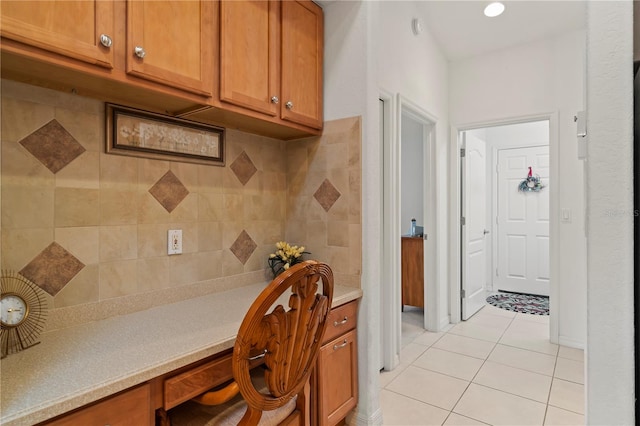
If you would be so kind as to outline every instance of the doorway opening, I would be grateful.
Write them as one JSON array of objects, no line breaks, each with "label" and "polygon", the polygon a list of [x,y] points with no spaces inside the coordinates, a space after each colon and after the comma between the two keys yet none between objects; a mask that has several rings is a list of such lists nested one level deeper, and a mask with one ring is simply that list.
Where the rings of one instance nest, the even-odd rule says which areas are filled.
[{"label": "doorway opening", "polygon": [[[423,307],[417,307],[416,326],[422,331],[426,330],[438,331],[440,317],[438,272],[437,268],[436,231],[437,224],[436,211],[435,139],[437,119],[412,102],[400,95],[395,96],[382,92],[380,100],[381,164],[383,179],[381,202],[382,217],[380,238],[383,249],[381,255],[382,277],[380,309],[383,315],[381,341],[381,367],[390,372],[399,364],[399,354],[402,347],[402,271],[401,238],[409,232],[410,220],[415,216],[417,225],[422,227],[424,236],[420,241],[423,254],[422,265],[423,269],[422,282]],[[412,206],[410,212],[404,206],[405,201]]]},{"label": "doorway opening", "polygon": [[460,132],[460,201],[461,207],[460,230],[460,319],[467,320],[486,304],[487,295],[500,291],[549,296],[551,279],[550,268],[550,196],[552,185],[550,165],[550,119],[539,120],[469,129]]}]

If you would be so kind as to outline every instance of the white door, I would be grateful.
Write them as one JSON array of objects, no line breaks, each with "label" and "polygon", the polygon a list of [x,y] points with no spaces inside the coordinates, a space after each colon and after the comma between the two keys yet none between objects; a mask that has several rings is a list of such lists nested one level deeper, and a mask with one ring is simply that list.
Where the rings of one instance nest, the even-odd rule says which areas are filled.
[{"label": "white door", "polygon": [[464,220],[462,227],[462,267],[461,300],[462,320],[467,320],[485,304],[486,263],[486,212],[487,195],[486,172],[486,143],[469,132],[463,132],[463,146],[465,155],[461,157],[462,183],[462,213]]},{"label": "white door", "polygon": [[[526,148],[504,149],[498,151],[498,198],[497,267],[494,282],[500,290],[549,296],[549,150],[548,146]],[[544,186],[540,191],[519,191],[518,186],[528,175],[530,166],[534,177],[537,175]]]}]

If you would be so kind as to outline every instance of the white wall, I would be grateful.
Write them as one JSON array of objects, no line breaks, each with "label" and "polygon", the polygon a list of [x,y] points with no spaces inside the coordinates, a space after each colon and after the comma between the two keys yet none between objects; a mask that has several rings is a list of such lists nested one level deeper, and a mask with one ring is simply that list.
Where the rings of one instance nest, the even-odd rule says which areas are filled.
[{"label": "white wall", "polygon": [[[431,232],[426,222],[425,230],[429,235],[429,244],[433,244],[434,260],[439,276],[435,277],[435,288],[430,289],[437,298],[442,309],[437,312],[437,323],[441,326],[450,323],[447,307],[449,302],[448,293],[448,185],[449,103],[449,64],[427,27],[418,37],[412,33],[411,24],[413,18],[422,18],[423,23],[427,21],[418,2],[392,1],[373,2],[377,10],[375,27],[377,48],[377,87],[392,93],[399,94],[428,113],[435,122],[435,140],[432,155],[437,168],[428,171],[429,175],[427,179],[435,182],[436,216],[437,226]],[[403,222],[402,229],[407,226]]]},{"label": "white wall", "polygon": [[[448,82],[448,65],[432,37],[426,32],[415,38],[411,32],[411,19],[419,15],[415,3],[406,2],[336,1],[324,5],[325,29],[325,74],[324,113],[326,120],[359,115],[363,117],[362,185],[363,247],[362,287],[364,294],[360,307],[358,328],[360,401],[353,422],[360,424],[381,424],[382,420],[379,404],[378,341],[380,322],[380,257],[381,249],[379,239],[381,219],[381,151],[378,126],[378,98],[381,88],[392,94],[401,94],[436,118],[435,160],[442,166],[432,172],[437,177],[438,217],[440,223],[434,237],[447,246],[447,210]],[[440,294],[444,299],[443,306],[447,305],[447,249],[436,255],[442,273],[436,284],[444,289]],[[444,321],[449,322],[444,312]]]},{"label": "white wall", "polygon": [[578,31],[550,39],[499,51],[479,57],[452,63],[450,83],[450,120],[454,126],[471,127],[476,124],[494,122],[553,114],[557,119],[557,125],[550,130],[557,133],[551,140],[552,170],[556,169],[557,192],[556,203],[552,202],[552,215],[564,208],[570,208],[573,214],[571,223],[560,223],[559,213],[554,217],[557,225],[551,227],[551,239],[555,240],[557,256],[552,255],[551,266],[555,272],[557,297],[551,303],[558,303],[556,323],[558,342],[569,346],[584,347],[586,335],[586,242],[584,234],[584,181],[583,162],[577,159],[576,127],[572,117],[584,108],[585,48],[585,31]]},{"label": "white wall", "polygon": [[634,387],[633,226],[633,148],[632,1],[587,2],[588,35],[587,90],[588,157],[587,162],[588,183],[587,196],[588,222],[587,226],[588,244],[588,333],[586,357],[587,385],[587,424],[602,425],[626,425],[637,424],[634,414]]},{"label": "white wall", "polygon": [[401,127],[401,159],[402,163],[401,170],[401,231],[403,235],[408,234],[410,230],[410,221],[414,217],[418,226],[423,226],[424,211],[423,206],[424,193],[423,176],[423,170],[425,166],[423,162],[423,125],[419,123],[407,116],[403,116]]}]

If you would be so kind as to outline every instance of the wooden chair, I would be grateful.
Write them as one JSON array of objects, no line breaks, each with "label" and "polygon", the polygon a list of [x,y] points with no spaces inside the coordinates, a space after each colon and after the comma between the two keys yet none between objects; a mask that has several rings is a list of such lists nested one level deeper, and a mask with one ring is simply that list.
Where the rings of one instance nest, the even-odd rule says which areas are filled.
[{"label": "wooden chair", "polygon": [[[221,389],[208,392],[181,406],[175,408],[170,415],[172,425],[240,425],[244,426],[265,425],[309,425],[309,377],[315,365],[326,327],[333,294],[333,274],[328,265],[312,261],[306,261],[295,265],[275,278],[259,295],[246,314],[238,332],[233,352],[232,363],[234,381]],[[276,306],[271,313],[266,313],[289,287],[291,291],[288,312],[280,305]],[[257,384],[251,379],[257,371],[264,381],[264,385]],[[264,359],[264,367],[251,368],[260,359]],[[318,294],[318,282],[322,279],[322,292]]]}]

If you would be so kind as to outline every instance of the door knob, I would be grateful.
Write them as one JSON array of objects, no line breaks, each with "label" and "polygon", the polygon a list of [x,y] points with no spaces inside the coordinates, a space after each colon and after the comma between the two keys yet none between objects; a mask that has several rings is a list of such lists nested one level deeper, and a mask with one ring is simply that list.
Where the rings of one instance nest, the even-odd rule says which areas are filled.
[{"label": "door knob", "polygon": [[484,228],[483,234],[485,235],[490,233],[490,231],[485,229]]}]

